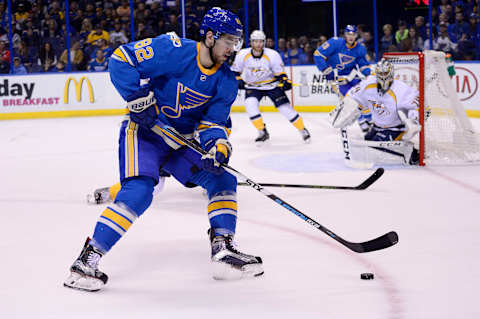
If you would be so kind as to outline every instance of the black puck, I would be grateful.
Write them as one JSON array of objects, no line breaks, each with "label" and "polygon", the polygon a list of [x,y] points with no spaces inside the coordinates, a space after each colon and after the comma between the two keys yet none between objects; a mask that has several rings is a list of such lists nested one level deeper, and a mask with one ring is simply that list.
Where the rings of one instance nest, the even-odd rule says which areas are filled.
[{"label": "black puck", "polygon": [[362,273],[360,277],[361,279],[366,280],[370,280],[374,279],[374,274],[372,273]]}]

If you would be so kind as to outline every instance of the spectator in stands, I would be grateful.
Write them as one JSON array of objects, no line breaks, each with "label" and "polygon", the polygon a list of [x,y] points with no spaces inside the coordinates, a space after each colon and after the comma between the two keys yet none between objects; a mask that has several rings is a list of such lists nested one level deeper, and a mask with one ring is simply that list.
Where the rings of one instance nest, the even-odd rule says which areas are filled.
[{"label": "spectator in stands", "polygon": [[380,45],[379,49],[380,53],[380,56],[382,56],[384,52],[387,52],[389,47],[393,45],[394,45],[393,28],[391,24],[385,24],[382,29],[383,29],[383,34],[384,34],[380,40]]},{"label": "spectator in stands", "polygon": [[433,48],[430,45],[430,37],[429,39],[430,29],[428,23],[426,29],[427,36],[424,42],[423,48],[425,49],[423,50],[431,50],[436,47],[436,40],[435,35],[434,33],[432,38]]},{"label": "spectator in stands", "polygon": [[408,30],[406,24],[406,22],[402,20],[400,20],[398,24],[398,29],[395,34],[395,39],[397,44],[399,45],[402,41],[408,37]]},{"label": "spectator in stands", "polygon": [[22,38],[25,43],[27,47],[31,48],[35,47],[37,51],[40,44],[40,36],[38,30],[34,30],[34,29],[30,27],[23,31],[22,36]]},{"label": "spectator in stands", "polygon": [[448,31],[448,26],[444,23],[440,23],[439,28],[440,26],[440,33],[436,42],[435,41],[434,49],[437,50],[452,54],[452,56],[456,56],[457,48],[457,44],[452,41],[449,36]]},{"label": "spectator in stands", "polygon": [[60,36],[59,31],[57,26],[57,22],[53,19],[51,18],[46,21],[46,29],[43,30],[43,37],[46,38],[50,38],[52,39],[57,37]]},{"label": "spectator in stands", "polygon": [[[114,48],[115,48],[122,44],[128,43],[128,40],[123,29],[121,28],[121,24],[118,20],[114,25],[114,30],[110,32],[110,40]],[[162,21],[164,20],[160,20],[158,21]]]},{"label": "spectator in stands", "polygon": [[55,65],[54,67],[49,70],[49,72],[65,72],[65,64],[61,61],[59,60]]},{"label": "spectator in stands", "polygon": [[[84,54],[81,48],[80,42],[79,41],[75,41],[72,46],[70,50],[70,56],[71,70],[74,71],[84,70]],[[65,49],[62,54],[60,58],[60,60],[64,65],[68,65],[68,61],[67,57],[68,51]]]},{"label": "spectator in stands", "polygon": [[154,27],[154,31],[156,35],[157,36],[163,34],[164,34],[168,31],[166,29],[165,20],[163,19],[159,19]]},{"label": "spectator in stands", "polygon": [[16,22],[21,24],[29,17],[29,13],[27,11],[23,2],[20,2],[17,7],[15,11],[14,9],[14,17]]},{"label": "spectator in stands", "polygon": [[405,43],[402,41],[401,51],[408,52],[418,52],[423,51],[424,42],[423,38],[419,35],[417,34],[416,29],[415,27],[411,27],[409,30],[409,34],[407,39],[404,39]]},{"label": "spectator in stands", "polygon": [[45,42],[41,48],[39,52],[38,65],[40,65],[42,69],[43,72],[47,72],[56,64],[57,60],[57,58],[54,52],[50,43],[51,42]]},{"label": "spectator in stands", "polygon": [[103,56],[108,60],[112,54],[113,52],[113,51],[109,46],[107,42],[103,39],[99,39],[96,43],[96,47],[92,54],[91,58],[95,58],[96,56],[96,51],[100,50],[103,51]]},{"label": "spectator in stands", "polygon": [[79,35],[79,36],[82,41],[82,43],[87,41],[88,36],[93,32],[93,28],[91,22],[88,18],[85,18],[82,23],[81,29]]},{"label": "spectator in stands", "polygon": [[4,29],[7,28],[8,24],[8,18],[5,6],[5,2],[0,2],[0,27]]},{"label": "spectator in stands", "polygon": [[447,8],[449,5],[449,0],[441,0],[441,4],[437,6],[438,10],[437,8],[439,14],[446,13],[447,13],[448,8]]},{"label": "spectator in stands", "polygon": [[95,25],[99,23],[100,22],[96,20],[96,13],[94,5],[92,3],[88,3],[86,6],[85,10],[85,14],[84,14],[86,19],[90,19],[88,20],[92,22],[91,23]]},{"label": "spectator in stands", "polygon": [[21,61],[22,61],[20,57],[19,58],[18,56],[13,58],[14,65],[13,74],[19,75],[23,75],[27,74],[27,71],[25,67],[22,63]]},{"label": "spectator in stands", "polygon": [[168,20],[166,23],[166,31],[169,32],[173,31],[179,35],[180,35],[180,26],[177,21],[177,17],[175,13],[170,13],[168,16]]},{"label": "spectator in stands", "polygon": [[265,47],[272,49],[276,48],[275,47],[275,44],[273,39],[271,38],[267,38],[266,41]]},{"label": "spectator in stands", "polygon": [[303,53],[303,49],[299,48],[297,40],[294,36],[289,39],[290,47],[287,52],[287,62],[286,64],[294,65],[298,64],[300,55],[301,54]]},{"label": "spectator in stands", "polygon": [[442,13],[441,15],[440,13],[439,19],[439,23],[436,28],[437,29],[437,33],[441,32],[440,31],[439,24],[442,23],[446,24],[448,28],[449,22],[449,18],[447,14],[446,13]]},{"label": "spectator in stands", "polygon": [[373,61],[375,60],[374,53],[375,52],[374,45],[373,37],[370,31],[364,31],[363,34],[362,38],[358,40],[358,41],[364,45],[367,50],[367,60],[369,61]]},{"label": "spectator in stands", "polygon": [[10,68],[10,52],[7,48],[6,42],[2,41],[0,41],[0,73],[4,74],[9,72]]},{"label": "spectator in stands", "polygon": [[88,71],[93,72],[106,71],[108,68],[108,60],[105,58],[102,50],[97,50],[96,53],[96,58],[91,60],[88,67]]},{"label": "spectator in stands", "polygon": [[466,39],[469,31],[469,29],[468,22],[467,24],[464,20],[463,12],[461,10],[455,14],[455,23],[448,25],[448,31],[450,39],[454,42],[457,43]]},{"label": "spectator in stands", "polygon": [[[364,24],[358,24],[357,27],[357,31],[358,35],[357,39],[361,39],[363,37],[363,33],[367,30],[367,26]],[[344,34],[344,32],[342,29],[341,34]]]},{"label": "spectator in stands", "polygon": [[84,12],[82,9],[78,9],[78,10],[72,12],[73,16],[70,20],[70,25],[75,29],[77,33],[79,33],[82,27],[82,23],[85,17],[84,16]]},{"label": "spectator in stands", "polygon": [[137,26],[135,34],[135,39],[136,41],[141,40],[147,38],[155,37],[155,35],[153,31],[150,27],[146,26],[144,22],[142,21],[140,21]]},{"label": "spectator in stands", "polygon": [[100,24],[98,24],[95,26],[95,30],[94,30],[88,35],[87,40],[86,42],[89,44],[93,44],[99,39],[104,39],[108,44],[109,40],[109,34],[107,31],[103,30]]},{"label": "spectator in stands", "polygon": [[299,55],[299,60],[298,64],[304,65],[307,64],[314,64],[314,60],[313,57],[314,50],[311,45],[310,42],[306,42],[303,48],[303,52]]},{"label": "spectator in stands", "polygon": [[122,22],[129,22],[130,16],[130,10],[129,1],[123,0],[121,6],[118,7],[116,11],[118,16]]},{"label": "spectator in stands", "polygon": [[426,35],[425,18],[422,16],[417,16],[415,19],[415,26],[416,34],[420,36],[423,40],[426,39]]},{"label": "spectator in stands", "polygon": [[317,48],[321,46],[324,43],[328,41],[328,38],[324,35],[320,35],[319,40],[317,44]]},{"label": "spectator in stands", "polygon": [[[472,60],[475,58],[477,49],[476,44],[477,38],[476,40],[477,20],[477,16],[475,13],[471,13],[469,19],[467,31],[468,32],[463,34],[458,43],[458,49],[459,53],[462,53],[464,60]],[[462,57],[457,56],[457,59]]]}]

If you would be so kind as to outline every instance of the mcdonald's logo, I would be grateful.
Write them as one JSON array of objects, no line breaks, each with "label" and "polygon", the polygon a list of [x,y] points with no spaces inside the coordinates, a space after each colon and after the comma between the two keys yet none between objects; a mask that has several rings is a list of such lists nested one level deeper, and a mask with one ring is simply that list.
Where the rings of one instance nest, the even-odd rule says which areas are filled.
[{"label": "mcdonald's logo", "polygon": [[76,99],[79,103],[81,101],[81,97],[83,82],[85,81],[87,85],[90,103],[94,103],[94,97],[93,88],[90,81],[86,76],[80,78],[80,79],[77,83],[77,80],[73,77],[69,77],[66,82],[65,84],[64,91],[64,103],[68,105],[69,99],[69,94],[70,82],[73,81],[75,88]]}]

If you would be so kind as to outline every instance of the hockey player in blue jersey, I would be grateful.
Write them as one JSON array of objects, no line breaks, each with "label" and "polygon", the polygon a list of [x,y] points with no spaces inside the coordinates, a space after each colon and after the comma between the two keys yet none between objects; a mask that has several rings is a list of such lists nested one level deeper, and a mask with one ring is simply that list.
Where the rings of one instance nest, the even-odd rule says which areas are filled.
[{"label": "hockey player in blue jersey", "polygon": [[[231,106],[237,95],[237,80],[228,66],[224,63],[234,51],[241,48],[242,24],[236,15],[220,8],[211,8],[203,19],[201,27],[202,41],[198,43],[187,39],[181,39],[173,34],[150,38],[120,46],[111,57],[109,67],[111,80],[117,90],[126,101],[129,112],[120,130],[119,153],[121,188],[112,204],[105,209],[97,221],[92,239],[88,238],[80,255],[70,269],[71,274],[63,284],[68,287],[89,291],[100,290],[106,283],[109,277],[98,269],[99,261],[125,233],[131,225],[151,205],[153,189],[159,178],[159,171],[163,169],[185,186],[198,185],[206,189],[208,196],[209,235],[211,244],[211,259],[213,266],[213,277],[217,279],[233,279],[263,275],[262,258],[238,252],[233,243],[237,219],[236,178],[221,168],[221,164],[228,162],[232,149],[228,140],[226,127]],[[209,153],[203,157],[180,144],[164,130],[166,126],[192,139],[195,129],[199,132],[200,146]],[[148,85],[140,85],[140,79],[149,79]]]},{"label": "hockey player in blue jersey", "polygon": [[[344,38],[331,38],[320,46],[314,53],[314,60],[317,67],[322,73],[328,81],[335,81],[338,85],[337,89],[342,98],[347,93],[349,89],[359,83],[361,79],[357,77],[358,70],[364,77],[370,74],[370,64],[366,59],[366,47],[356,41],[357,33],[357,27],[352,25],[347,25],[344,34]],[[363,132],[367,132],[370,127],[371,114],[367,111],[357,120]]]}]

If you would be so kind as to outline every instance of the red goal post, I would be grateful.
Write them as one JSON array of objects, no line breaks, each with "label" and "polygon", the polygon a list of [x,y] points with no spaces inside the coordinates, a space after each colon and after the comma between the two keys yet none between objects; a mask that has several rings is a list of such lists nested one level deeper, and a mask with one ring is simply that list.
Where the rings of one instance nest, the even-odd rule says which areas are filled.
[{"label": "red goal post", "polygon": [[419,91],[419,121],[422,126],[418,142],[420,157],[419,165],[432,164],[461,164],[480,161],[480,144],[478,135],[474,131],[471,123],[457,95],[447,71],[447,64],[445,60],[445,53],[431,50],[422,52],[387,52],[382,56],[393,63],[395,71],[394,79],[400,79]]}]

